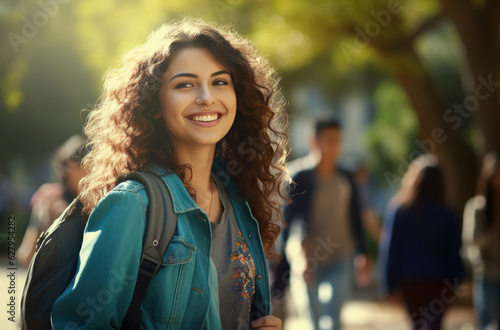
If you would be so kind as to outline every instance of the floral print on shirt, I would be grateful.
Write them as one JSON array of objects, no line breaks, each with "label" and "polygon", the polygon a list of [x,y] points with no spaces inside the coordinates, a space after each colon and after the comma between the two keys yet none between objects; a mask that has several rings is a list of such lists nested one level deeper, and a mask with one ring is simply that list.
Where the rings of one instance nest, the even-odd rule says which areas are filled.
[{"label": "floral print on shirt", "polygon": [[242,234],[239,230],[239,238],[235,244],[236,250],[231,255],[233,261],[240,264],[233,268],[233,277],[236,281],[232,289],[234,290],[238,297],[238,298],[232,305],[233,310],[240,312],[245,307],[250,305],[255,288],[255,266],[248,247]]}]

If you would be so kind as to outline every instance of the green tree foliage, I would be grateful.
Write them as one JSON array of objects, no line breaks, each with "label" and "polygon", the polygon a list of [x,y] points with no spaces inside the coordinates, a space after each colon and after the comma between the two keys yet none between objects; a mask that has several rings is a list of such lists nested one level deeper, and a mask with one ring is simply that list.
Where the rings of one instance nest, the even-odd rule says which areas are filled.
[{"label": "green tree foliage", "polygon": [[413,142],[417,137],[418,126],[417,119],[410,105],[408,100],[400,86],[391,80],[386,80],[378,85],[373,98],[377,113],[373,123],[366,132],[367,141],[372,155],[371,159],[375,159],[374,168],[377,172],[382,173],[389,171],[396,173],[398,172],[396,159],[401,161],[400,156],[410,154]]},{"label": "green tree foliage", "polygon": [[[420,139],[432,139],[428,149],[440,157],[448,176],[448,190],[453,204],[459,211],[465,201],[473,192],[476,167],[474,156],[488,150],[500,148],[500,134],[497,128],[500,121],[499,93],[492,87],[488,96],[480,100],[476,96],[478,87],[489,79],[491,85],[498,80],[498,30],[500,18],[500,5],[499,1],[439,0],[407,1],[382,0],[348,1],[316,1],[312,4],[297,0],[284,1],[276,0],[267,2],[279,10],[287,24],[270,34],[256,32],[258,36],[285,40],[288,33],[288,47],[284,47],[278,42],[260,42],[276,55],[284,49],[289,63],[283,63],[285,70],[294,66],[314,65],[314,60],[325,55],[331,58],[330,66],[323,69],[334,78],[370,65],[375,65],[387,72],[404,90],[416,115]],[[471,119],[479,129],[482,142],[470,146],[464,133]],[[311,39],[312,47],[305,49],[291,46],[290,31],[300,31],[306,40]],[[455,55],[444,60],[436,53],[425,47],[431,44],[449,54],[449,49],[455,49],[460,58]],[[380,129],[380,138],[390,143],[392,135]],[[412,145],[409,154],[399,154],[408,162],[412,160]],[[253,29],[269,29],[263,21]],[[392,163],[399,166],[402,161],[392,158]],[[427,40],[438,36],[439,42]],[[451,36],[441,31],[454,31]],[[381,109],[377,107],[378,115],[383,116]],[[462,87],[456,81],[466,82]],[[454,105],[460,106],[456,112]],[[460,105],[468,109],[461,110]],[[463,98],[455,103],[458,97]]]},{"label": "green tree foliage", "polygon": [[2,16],[11,18],[1,20],[5,25],[2,35],[2,57],[0,89],[1,100],[0,109],[0,170],[9,172],[10,176],[19,176],[13,173],[22,169],[30,174],[40,173],[41,161],[47,161],[58,146],[71,135],[81,133],[85,113],[80,112],[96,100],[97,90],[89,81],[88,68],[83,65],[81,55],[76,52],[78,41],[75,35],[74,20],[74,3],[61,4],[55,1],[13,3],[3,7]]}]

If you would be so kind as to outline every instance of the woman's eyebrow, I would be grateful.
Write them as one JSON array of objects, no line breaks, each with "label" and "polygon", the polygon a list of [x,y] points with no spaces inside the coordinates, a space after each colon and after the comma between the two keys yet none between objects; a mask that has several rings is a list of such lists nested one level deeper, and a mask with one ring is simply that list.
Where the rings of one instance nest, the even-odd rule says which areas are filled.
[{"label": "woman's eyebrow", "polygon": [[219,75],[225,74],[230,75],[230,73],[229,72],[225,70],[220,70],[222,71],[218,71],[211,74],[211,78],[212,77]]},{"label": "woman's eyebrow", "polygon": [[175,75],[169,79],[169,82],[176,78],[181,77],[185,77],[198,78],[198,76],[194,74],[190,73],[179,73]]},{"label": "woman's eyebrow", "polygon": [[[175,75],[169,79],[169,82],[176,78],[181,77],[187,77],[194,78],[198,78],[198,75],[190,73],[189,73],[182,72]],[[210,75],[212,77],[224,74],[230,75],[230,73],[229,72],[225,70],[221,70],[213,73]]]}]

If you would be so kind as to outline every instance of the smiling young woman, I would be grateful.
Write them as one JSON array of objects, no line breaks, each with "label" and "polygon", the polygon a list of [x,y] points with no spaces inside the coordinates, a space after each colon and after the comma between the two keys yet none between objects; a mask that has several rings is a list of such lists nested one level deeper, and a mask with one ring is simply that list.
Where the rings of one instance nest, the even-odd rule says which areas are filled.
[{"label": "smiling young woman", "polygon": [[[121,67],[107,74],[101,101],[90,115],[85,130],[91,150],[83,163],[88,175],[82,180],[79,198],[84,204],[83,213],[88,219],[76,276],[53,307],[52,320],[54,328],[63,328],[70,322],[86,328],[120,328],[132,296],[134,285],[111,289],[117,273],[134,283],[137,275],[145,226],[148,197],[142,185],[135,181],[127,181],[115,187],[117,177],[132,171],[151,171],[161,175],[170,191],[178,219],[176,233],[165,255],[167,259],[151,282],[141,305],[141,328],[216,329],[281,328],[281,321],[270,314],[270,298],[266,259],[273,256],[273,247],[282,225],[280,209],[284,194],[280,190],[283,182],[289,178],[285,166],[288,139],[285,133],[286,115],[279,93],[275,73],[250,42],[235,33],[198,20],[186,19],[180,22],[164,25],[150,35],[146,43],[132,50],[124,57]],[[106,290],[105,304],[89,305],[89,300],[100,296]],[[241,148],[250,143],[255,150],[251,157]]]}]

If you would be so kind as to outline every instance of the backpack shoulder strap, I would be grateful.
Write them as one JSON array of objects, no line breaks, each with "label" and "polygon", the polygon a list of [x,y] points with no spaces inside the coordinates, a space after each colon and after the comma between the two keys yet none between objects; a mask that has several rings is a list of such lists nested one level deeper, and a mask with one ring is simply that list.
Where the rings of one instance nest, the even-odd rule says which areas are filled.
[{"label": "backpack shoulder strap", "polygon": [[138,329],[140,317],[140,304],[145,294],[150,281],[157,272],[161,265],[163,256],[168,246],[174,235],[177,222],[177,217],[173,209],[172,199],[163,179],[157,175],[147,172],[132,172],[120,177],[117,181],[117,184],[127,180],[135,180],[144,185],[149,198],[148,215],[146,230],[143,242],[143,246],[138,275],[133,297],[122,325],[121,329]]}]

